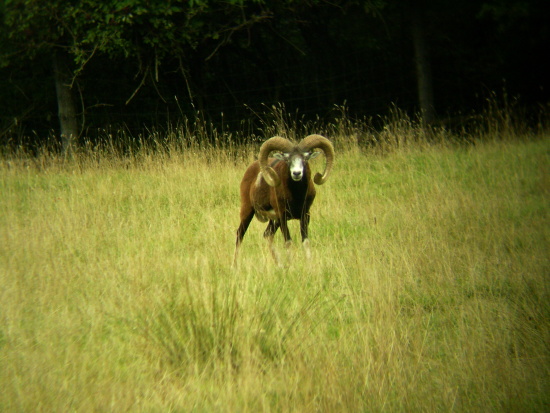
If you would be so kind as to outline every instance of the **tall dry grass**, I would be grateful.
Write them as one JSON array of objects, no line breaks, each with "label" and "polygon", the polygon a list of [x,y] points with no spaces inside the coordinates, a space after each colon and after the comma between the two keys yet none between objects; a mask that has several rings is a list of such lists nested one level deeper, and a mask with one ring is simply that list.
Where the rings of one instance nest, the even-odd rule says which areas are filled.
[{"label": "tall dry grass", "polygon": [[[253,139],[248,146],[172,145],[170,139],[159,147],[126,152],[103,147],[75,153],[69,160],[48,152],[38,157],[8,156],[1,164],[0,205],[0,410],[7,411],[382,411],[545,411],[550,403],[550,351],[548,171],[550,147],[547,135],[533,140],[480,141],[469,146],[428,142],[412,121],[397,118],[378,134],[344,121],[329,131],[337,149],[337,163],[330,180],[320,188],[312,209],[311,238],[313,257],[308,263],[297,241],[289,253],[287,269],[275,267],[262,238],[263,224],[253,222],[245,238],[238,270],[231,269],[235,230],[238,223],[238,185],[244,168],[257,154]],[[272,132],[279,133],[289,120],[281,117]],[[298,240],[298,224],[293,221],[290,232]]]}]

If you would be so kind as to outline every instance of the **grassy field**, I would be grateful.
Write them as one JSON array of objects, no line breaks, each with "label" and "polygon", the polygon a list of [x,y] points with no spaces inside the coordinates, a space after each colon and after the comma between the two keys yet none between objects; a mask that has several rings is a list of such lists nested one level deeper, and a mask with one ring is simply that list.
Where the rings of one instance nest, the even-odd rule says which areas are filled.
[{"label": "grassy field", "polygon": [[[237,270],[231,269],[239,206],[238,185],[247,163],[257,155],[251,148],[215,151],[211,149],[139,154],[130,158],[85,153],[66,163],[51,158],[3,160],[0,169],[0,411],[173,411],[190,412],[533,411],[550,411],[550,204],[550,138],[528,141],[487,142],[468,145],[402,145],[387,151],[361,149],[342,138],[336,142],[337,162],[330,180],[318,189],[310,229],[313,260],[306,262],[299,240],[298,222],[292,221],[291,232],[295,240],[285,269],[274,266],[262,236],[264,225],[254,220],[245,238]],[[276,238],[278,248],[283,249],[280,232]],[[321,169],[323,160],[315,160],[314,168]]]}]

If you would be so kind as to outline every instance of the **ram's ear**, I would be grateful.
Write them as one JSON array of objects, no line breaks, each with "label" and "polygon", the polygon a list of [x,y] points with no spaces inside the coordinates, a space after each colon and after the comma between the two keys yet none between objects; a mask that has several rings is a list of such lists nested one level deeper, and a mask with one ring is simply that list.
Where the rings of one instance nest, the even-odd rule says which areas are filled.
[{"label": "ram's ear", "polygon": [[304,154],[304,158],[307,160],[316,158],[322,152],[318,151],[315,151],[311,152],[305,152]]},{"label": "ram's ear", "polygon": [[273,157],[279,160],[286,161],[284,160],[288,159],[288,154],[277,152],[276,152],[272,154]]}]

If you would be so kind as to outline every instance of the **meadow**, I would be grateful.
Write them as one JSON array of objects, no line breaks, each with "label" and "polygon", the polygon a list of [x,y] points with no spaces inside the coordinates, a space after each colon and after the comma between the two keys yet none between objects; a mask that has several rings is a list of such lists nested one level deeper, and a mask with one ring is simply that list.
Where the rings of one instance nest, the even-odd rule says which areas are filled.
[{"label": "meadow", "polygon": [[[122,154],[106,151],[83,151],[67,161],[53,155],[3,157],[0,173],[0,411],[138,411],[231,412],[548,411],[550,407],[550,335],[549,246],[550,139],[544,134],[528,138],[472,139],[467,143],[417,141],[388,130],[384,143],[371,147],[359,144],[354,136],[333,136],[337,161],[329,181],[318,189],[310,226],[312,260],[306,261],[299,240],[298,222],[292,221],[290,229],[295,241],[288,254],[285,269],[274,265],[262,235],[265,225],[254,220],[245,237],[237,268],[231,269],[239,207],[238,185],[246,166],[257,156],[257,143],[238,147],[192,147]],[[315,170],[323,167],[321,156],[311,163]],[[278,232],[275,244],[283,250],[282,236]]]}]

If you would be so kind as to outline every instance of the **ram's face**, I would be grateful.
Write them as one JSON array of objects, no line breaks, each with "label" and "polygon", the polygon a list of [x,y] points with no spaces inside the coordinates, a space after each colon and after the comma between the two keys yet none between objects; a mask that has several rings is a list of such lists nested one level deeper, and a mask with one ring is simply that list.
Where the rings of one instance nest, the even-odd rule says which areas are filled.
[{"label": "ram's face", "polygon": [[295,181],[301,181],[303,177],[304,173],[305,165],[306,161],[304,156],[300,154],[295,154],[293,155],[289,155],[289,158],[287,162],[289,166],[289,170],[291,178]]},{"label": "ram's face", "polygon": [[319,152],[293,152],[291,153],[283,153],[275,155],[276,158],[282,160],[288,164],[291,178],[295,181],[300,181],[303,179],[307,162],[311,158],[313,154],[317,155]]}]

